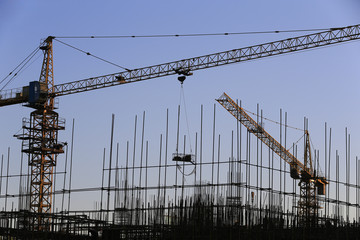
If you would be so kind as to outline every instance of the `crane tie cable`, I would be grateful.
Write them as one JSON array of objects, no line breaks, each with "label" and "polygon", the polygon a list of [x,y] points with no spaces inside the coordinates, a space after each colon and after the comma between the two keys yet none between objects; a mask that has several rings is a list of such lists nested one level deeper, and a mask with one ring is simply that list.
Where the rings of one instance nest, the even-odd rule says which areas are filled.
[{"label": "crane tie cable", "polygon": [[[39,47],[38,47],[34,50],[20,63],[4,78],[0,81],[0,84],[2,84],[8,77],[12,75],[12,76],[5,84],[0,90],[3,90],[10,82],[14,80],[14,78],[18,76],[21,70],[25,69],[24,68],[29,62],[37,53],[39,51]],[[17,70],[18,69],[20,70]]]},{"label": "crane tie cable", "polygon": [[289,151],[293,148],[293,147],[297,145],[297,144],[305,135],[304,134],[294,143],[293,144],[289,149],[286,150]]},{"label": "crane tie cable", "polygon": [[139,35],[120,35],[98,36],[93,36],[95,35],[89,36],[58,36],[55,38],[84,38],[89,38],[93,39],[98,38],[156,38],[177,37],[193,37],[214,36],[220,36],[241,35],[263,34],[291,33],[296,32],[305,32],[326,31],[331,30],[337,28],[320,28],[318,29],[305,29],[285,30],[281,30],[259,31],[236,32],[212,33],[198,33],[176,34],[161,34]]},{"label": "crane tie cable", "polygon": [[86,54],[86,55],[91,56],[95,58],[110,64],[125,70],[127,71],[131,71],[131,70],[127,68],[114,63],[99,57],[83,50],[71,45],[59,40],[55,38],[54,39],[54,40],[76,50]]},{"label": "crane tie cable", "polygon": [[184,106],[185,118],[186,118],[187,130],[189,137],[190,153],[192,153],[192,146],[190,132],[189,122],[187,112],[185,98],[184,90],[183,88],[183,84],[181,84],[180,95],[180,106],[183,101]]},{"label": "crane tie cable", "polygon": [[[277,124],[281,126],[283,126],[297,130],[301,131],[305,131],[304,130],[296,127],[293,127],[287,124],[283,124],[279,122],[268,118],[262,117],[262,119],[266,120],[273,123]],[[248,110],[244,108],[243,108],[246,112],[252,114],[252,115],[261,117],[261,116]]]}]

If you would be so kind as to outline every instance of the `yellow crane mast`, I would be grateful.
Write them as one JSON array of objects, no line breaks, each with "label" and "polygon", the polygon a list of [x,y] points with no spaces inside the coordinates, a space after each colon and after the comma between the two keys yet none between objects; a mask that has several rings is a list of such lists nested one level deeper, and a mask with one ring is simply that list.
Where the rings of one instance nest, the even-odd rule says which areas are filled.
[{"label": "yellow crane mast", "polygon": [[299,224],[304,227],[315,226],[316,224],[319,206],[318,207],[317,195],[325,195],[325,186],[329,183],[324,177],[316,175],[316,171],[313,170],[312,163],[311,150],[310,145],[309,134],[306,129],[304,133],[305,135],[304,164],[299,160],[277,141],[258,123],[247,114],[245,110],[241,107],[224,92],[216,101],[219,103],[244,126],[260,140],[266,145],[282,159],[290,165],[290,174],[292,178],[300,180],[299,184],[300,188],[300,199],[298,203]]},{"label": "yellow crane mast", "polygon": [[28,154],[28,162],[31,170],[29,210],[38,214],[31,222],[31,229],[44,230],[48,228],[50,223],[50,217],[52,206],[53,169],[56,164],[58,154],[63,153],[63,144],[58,141],[58,130],[65,130],[65,122],[59,119],[58,114],[54,110],[54,98],[48,96],[53,96],[54,90],[53,57],[52,37],[48,37],[40,47],[44,54],[44,57],[39,81],[30,83],[29,87],[24,87],[24,91],[21,97],[27,97],[28,100],[26,106],[36,109],[30,115],[30,119],[23,122],[24,133],[15,136],[24,141],[22,152]]}]

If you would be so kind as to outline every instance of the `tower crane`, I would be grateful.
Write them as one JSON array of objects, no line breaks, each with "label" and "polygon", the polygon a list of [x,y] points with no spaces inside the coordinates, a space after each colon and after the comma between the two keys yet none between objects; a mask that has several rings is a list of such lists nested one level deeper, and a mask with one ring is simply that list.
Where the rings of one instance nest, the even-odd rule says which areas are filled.
[{"label": "tower crane", "polygon": [[140,81],[172,75],[180,75],[179,80],[191,75],[193,71],[268,57],[327,46],[360,39],[360,24],[346,27],[336,28],[325,31],[247,47],[196,57],[116,73],[55,85],[53,70],[53,41],[55,37],[50,36],[40,45],[44,58],[39,81],[34,81],[21,88],[0,91],[0,107],[15,104],[23,104],[34,109],[30,116],[30,121],[24,124],[25,135],[17,136],[24,141],[24,147],[22,151],[28,155],[29,163],[31,168],[30,197],[29,209],[38,216],[33,220],[33,229],[38,230],[44,229],[51,219],[50,215],[52,208],[52,198],[53,168],[56,164],[57,155],[63,153],[63,146],[58,140],[58,131],[64,129],[64,122],[60,120],[54,106],[54,99],[61,96]]},{"label": "tower crane", "polygon": [[328,183],[325,177],[317,175],[313,168],[310,144],[308,129],[304,133],[305,137],[304,158],[304,164],[299,160],[277,141],[258,123],[247,114],[245,110],[241,107],[224,92],[216,101],[219,103],[232,115],[253,134],[281,158],[290,165],[290,176],[295,179],[300,179],[300,197],[298,209],[300,225],[305,227],[314,226],[318,223],[316,222],[319,206],[317,200],[317,195],[325,195],[325,187]]}]

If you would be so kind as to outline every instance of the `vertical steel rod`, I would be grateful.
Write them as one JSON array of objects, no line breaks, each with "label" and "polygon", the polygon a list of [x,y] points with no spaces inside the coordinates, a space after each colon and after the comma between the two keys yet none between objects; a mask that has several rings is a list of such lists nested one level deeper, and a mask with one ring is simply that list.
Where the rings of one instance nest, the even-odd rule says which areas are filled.
[{"label": "vertical steel rod", "polygon": [[134,134],[133,149],[133,153],[132,170],[132,176],[131,193],[131,210],[130,223],[133,224],[133,217],[134,211],[133,213],[134,207],[134,196],[135,184],[134,180],[135,174],[135,162],[136,144],[136,139],[137,121],[137,116],[136,114],[135,119]]},{"label": "vertical steel rod", "polygon": [[70,164],[69,181],[69,186],[68,203],[68,213],[70,210],[70,204],[71,194],[72,178],[72,173],[73,157],[74,140],[75,123],[75,119],[73,119],[72,130],[71,145],[70,160]]},{"label": "vertical steel rod", "polygon": [[10,147],[8,147],[8,154],[7,169],[6,182],[6,186],[4,187],[6,187],[5,192],[6,196],[5,194],[5,212],[7,211],[7,207],[8,193],[9,172],[10,155]]},{"label": "vertical steel rod", "polygon": [[115,115],[113,114],[112,113],[111,131],[110,147],[109,160],[109,168],[108,181],[107,198],[107,221],[109,216],[110,202],[110,192],[111,180],[112,162],[113,144],[114,126]]}]

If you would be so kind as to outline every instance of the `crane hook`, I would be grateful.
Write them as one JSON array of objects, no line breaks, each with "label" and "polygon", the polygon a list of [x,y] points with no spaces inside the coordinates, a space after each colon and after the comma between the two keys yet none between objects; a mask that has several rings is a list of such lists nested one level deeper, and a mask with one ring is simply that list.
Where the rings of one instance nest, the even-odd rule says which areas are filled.
[{"label": "crane hook", "polygon": [[186,77],[187,76],[179,76],[178,79],[181,83],[182,85],[184,81],[185,81]]}]

